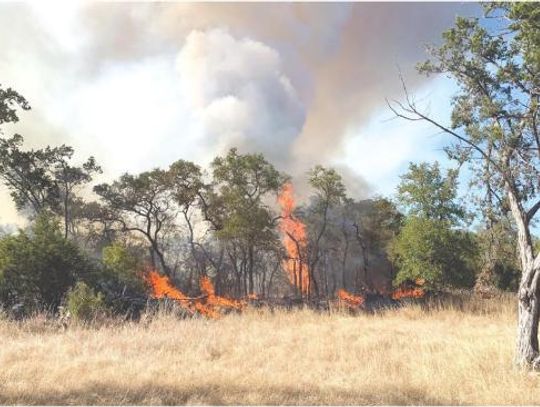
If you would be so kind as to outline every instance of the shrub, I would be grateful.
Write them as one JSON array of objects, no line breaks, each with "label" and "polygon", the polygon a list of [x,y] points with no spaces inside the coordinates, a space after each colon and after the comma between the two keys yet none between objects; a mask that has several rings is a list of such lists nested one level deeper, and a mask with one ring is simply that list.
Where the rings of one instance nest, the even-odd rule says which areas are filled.
[{"label": "shrub", "polygon": [[66,309],[74,320],[79,321],[89,322],[106,315],[107,311],[103,294],[98,292],[98,294],[84,282],[79,281],[67,294],[66,299]]},{"label": "shrub", "polygon": [[91,265],[75,244],[63,238],[58,222],[53,217],[46,215],[40,215],[28,231],[20,230],[17,235],[0,238],[0,293],[3,303],[8,306],[16,306],[23,309],[23,314],[28,314],[33,311],[46,309],[55,312],[69,288],[79,279],[86,278],[92,269]]}]

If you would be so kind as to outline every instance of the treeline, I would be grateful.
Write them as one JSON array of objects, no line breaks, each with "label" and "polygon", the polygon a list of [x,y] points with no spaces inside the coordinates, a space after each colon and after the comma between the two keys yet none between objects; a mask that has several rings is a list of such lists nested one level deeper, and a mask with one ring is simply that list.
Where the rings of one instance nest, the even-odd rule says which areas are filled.
[{"label": "treeline", "polygon": [[[55,311],[63,304],[82,314],[93,308],[103,308],[124,313],[140,309],[148,296],[143,274],[152,268],[166,275],[186,292],[197,295],[202,276],[211,277],[218,295],[240,298],[249,297],[334,298],[339,288],[354,293],[370,292],[389,293],[394,285],[419,281],[427,290],[439,290],[446,287],[493,287],[515,289],[519,272],[515,250],[515,234],[510,221],[503,217],[494,225],[472,231],[471,215],[457,199],[457,173],[451,170],[444,174],[437,164],[412,164],[400,183],[396,202],[383,198],[356,200],[348,197],[342,178],[334,169],[316,166],[306,174],[312,193],[305,204],[294,207],[290,216],[305,227],[306,235],[293,260],[283,244],[285,231],[280,229],[283,213],[276,200],[291,178],[277,169],[260,154],[240,154],[235,148],[213,160],[208,171],[189,161],[178,160],[165,169],[155,169],[137,174],[125,174],[112,182],[92,186],[95,200],[89,199],[93,177],[102,171],[92,156],[81,165],[73,163],[73,149],[67,146],[24,149],[22,136],[4,137],[0,139],[0,178],[9,191],[18,210],[30,220],[28,228],[2,237],[0,241],[0,298],[5,309],[25,314],[41,309]],[[13,89],[0,89],[0,124],[18,121],[17,109],[30,109],[27,101]],[[310,289],[302,290],[285,266],[291,259],[304,266]]]}]

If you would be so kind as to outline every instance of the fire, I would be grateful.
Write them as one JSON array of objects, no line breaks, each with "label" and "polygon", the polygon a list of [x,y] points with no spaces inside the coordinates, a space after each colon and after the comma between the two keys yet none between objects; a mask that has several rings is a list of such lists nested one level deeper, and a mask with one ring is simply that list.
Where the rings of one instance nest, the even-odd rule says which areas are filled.
[{"label": "fire", "polygon": [[286,249],[288,256],[283,265],[286,271],[290,281],[302,294],[308,294],[310,287],[310,279],[308,266],[303,258],[307,244],[307,236],[305,224],[293,216],[295,206],[295,202],[293,194],[293,187],[291,183],[286,183],[277,199],[281,207],[281,213],[282,219],[280,223],[280,229],[283,235],[283,243]]},{"label": "fire", "polygon": [[145,276],[146,281],[147,281],[152,289],[152,296],[155,298],[170,298],[179,301],[190,301],[189,297],[188,297],[175,287],[167,276],[162,276],[155,271],[151,270]]},{"label": "fire", "polygon": [[404,298],[420,298],[424,297],[425,293],[424,289],[419,287],[414,287],[416,288],[399,288],[395,290],[392,294],[392,299],[397,300]]},{"label": "fire", "polygon": [[355,307],[359,307],[363,305],[365,301],[365,297],[361,296],[354,295],[350,293],[343,289],[340,289],[337,294],[340,301],[344,303],[349,306]]},{"label": "fire", "polygon": [[231,309],[242,310],[244,306],[244,302],[224,297],[217,296],[213,285],[210,279],[206,276],[201,278],[200,284],[201,290],[206,296],[206,307],[216,308]]},{"label": "fire", "polygon": [[217,318],[221,315],[220,311],[230,309],[241,310],[245,305],[243,302],[216,295],[214,287],[210,279],[205,276],[200,279],[200,286],[203,296],[194,298],[188,297],[175,287],[167,276],[162,276],[154,270],[150,270],[145,277],[152,290],[152,296],[155,298],[169,298],[178,301],[187,310],[192,314],[198,313],[211,318]]}]

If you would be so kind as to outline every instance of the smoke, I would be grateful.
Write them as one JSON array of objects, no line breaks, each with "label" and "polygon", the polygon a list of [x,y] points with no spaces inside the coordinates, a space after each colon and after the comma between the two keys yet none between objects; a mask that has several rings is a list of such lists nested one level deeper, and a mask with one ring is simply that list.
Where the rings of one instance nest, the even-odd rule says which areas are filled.
[{"label": "smoke", "polygon": [[188,98],[203,124],[205,149],[217,153],[236,146],[242,151],[255,152],[263,152],[271,162],[283,168],[289,163],[290,159],[288,155],[292,144],[302,128],[305,117],[304,109],[290,80],[282,71],[281,62],[278,52],[262,43],[248,38],[238,39],[231,36],[227,31],[215,29],[208,31],[193,31],[187,36],[185,44],[178,55],[177,68]]},{"label": "smoke", "polygon": [[[329,164],[342,153],[349,129],[360,127],[385,104],[385,97],[398,97],[402,94],[397,72],[399,64],[412,91],[426,80],[414,73],[414,64],[426,57],[423,45],[437,41],[443,31],[452,25],[456,15],[478,15],[479,5],[453,3],[254,4],[183,3],[175,4],[146,5],[135,10],[118,4],[113,7],[96,4],[86,10],[85,19],[93,26],[93,61],[122,61],[162,52],[181,50],[177,65],[183,81],[193,82],[188,97],[195,105],[204,125],[203,145],[212,146],[214,151],[236,145],[248,151],[260,150],[290,173],[300,176],[315,163]],[[123,41],[125,31],[132,43],[126,47]],[[257,65],[252,59],[256,56],[266,63]],[[365,187],[357,187],[359,195],[366,195]],[[358,151],[359,159],[370,152]],[[365,186],[367,182],[360,180],[358,184]]]},{"label": "smoke", "polygon": [[[478,15],[479,6],[471,3],[320,3],[316,4],[210,3],[79,3],[15,4],[0,4],[0,84],[18,89],[32,103],[33,111],[24,113],[16,130],[25,136],[31,146],[66,143],[74,146],[80,158],[94,153],[109,177],[117,176],[119,170],[137,171],[155,166],[166,166],[173,160],[182,158],[204,163],[231,146],[238,146],[241,151],[262,152],[281,169],[290,172],[298,183],[305,182],[305,171],[316,163],[331,165],[342,153],[352,129],[360,128],[384,106],[385,97],[399,97],[401,93],[397,65],[401,67],[412,92],[426,80],[414,74],[414,64],[425,58],[423,45],[437,40],[442,32],[453,24],[455,15]],[[349,167],[341,168],[355,197],[367,195],[367,183]],[[357,151],[359,161],[371,152]],[[130,90],[120,95],[112,94],[119,89]]]}]

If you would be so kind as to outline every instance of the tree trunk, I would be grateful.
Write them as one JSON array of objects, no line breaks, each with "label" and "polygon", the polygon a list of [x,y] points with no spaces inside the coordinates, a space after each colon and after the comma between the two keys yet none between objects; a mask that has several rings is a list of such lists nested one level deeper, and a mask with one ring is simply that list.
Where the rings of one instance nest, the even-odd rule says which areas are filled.
[{"label": "tree trunk", "polygon": [[248,294],[253,294],[254,292],[254,253],[253,246],[250,245],[248,248],[248,271],[249,283]]},{"label": "tree trunk", "polygon": [[69,221],[68,202],[68,197],[67,192],[66,192],[64,200],[64,239],[68,238],[69,225]]},{"label": "tree trunk", "polygon": [[531,367],[537,370],[539,363],[538,326],[539,316],[539,310],[540,310],[537,292],[532,295],[520,295],[518,302],[518,327],[516,349],[515,361],[518,366],[525,367]]},{"label": "tree trunk", "polygon": [[520,202],[511,188],[507,185],[508,198],[513,216],[517,227],[518,247],[520,255],[522,274],[518,294],[518,325],[516,347],[515,362],[519,367],[538,369],[540,365],[539,347],[538,343],[539,301],[540,270],[539,258],[534,256],[532,239],[529,228],[529,219],[527,214],[523,209]]}]

